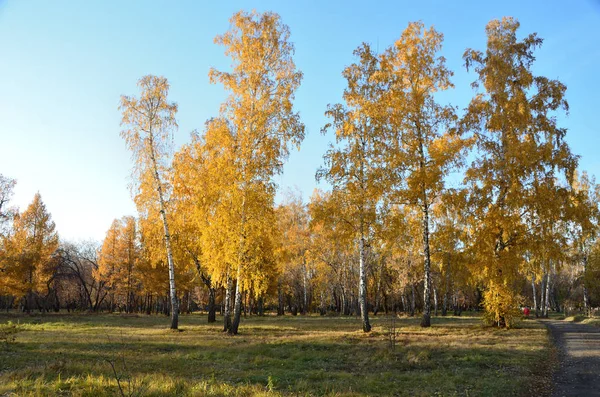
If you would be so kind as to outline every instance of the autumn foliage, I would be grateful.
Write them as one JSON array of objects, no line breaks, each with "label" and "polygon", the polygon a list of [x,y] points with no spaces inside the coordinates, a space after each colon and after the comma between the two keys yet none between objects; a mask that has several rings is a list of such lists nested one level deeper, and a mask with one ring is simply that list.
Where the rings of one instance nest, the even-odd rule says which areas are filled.
[{"label": "autumn foliage", "polygon": [[[122,136],[133,157],[133,196],[139,215],[114,220],[100,245],[60,243],[53,222],[39,194],[22,214],[8,205],[16,182],[0,175],[0,306],[44,310],[64,308],[171,314],[171,328],[177,329],[179,312],[207,309],[209,322],[221,311],[224,331],[237,335],[243,315],[271,310],[279,314],[335,313],[361,316],[363,332],[371,331],[370,314],[403,312],[422,316],[421,326],[431,327],[431,316],[483,309],[486,322],[503,328],[516,325],[523,305],[533,306],[537,315],[567,308],[589,308],[599,303],[600,245],[598,241],[599,189],[592,177],[577,171],[578,157],[571,152],[558,116],[568,111],[565,84],[534,73],[535,52],[543,42],[536,34],[521,35],[517,19],[492,20],[486,27],[487,48],[465,50],[462,60],[472,77],[473,97],[464,110],[440,100],[442,92],[453,92],[452,74],[443,55],[443,33],[418,21],[409,24],[396,41],[379,53],[365,42],[354,51],[355,61],[341,71],[346,84],[341,103],[327,105],[322,133],[333,138],[315,175],[324,185],[305,202],[300,194],[288,192],[278,201],[276,180],[291,150],[300,147],[306,130],[293,101],[303,78],[294,61],[295,50],[290,30],[276,13],[238,12],[231,17],[229,30],[214,39],[232,63],[229,70],[210,69],[209,82],[221,85],[227,94],[219,110],[189,142],[176,150],[171,146],[177,127],[177,104],[168,98],[170,86],[165,77],[148,75],[138,80],[138,95],[121,96]],[[449,177],[461,179],[459,186],[448,187]]]}]

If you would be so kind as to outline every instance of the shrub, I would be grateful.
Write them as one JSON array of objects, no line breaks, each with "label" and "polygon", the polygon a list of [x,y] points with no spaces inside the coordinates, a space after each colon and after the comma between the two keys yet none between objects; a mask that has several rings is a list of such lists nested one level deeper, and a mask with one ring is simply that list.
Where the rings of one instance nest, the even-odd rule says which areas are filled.
[{"label": "shrub", "polygon": [[506,285],[502,283],[491,282],[483,295],[484,298],[483,305],[485,311],[484,316],[484,320],[487,324],[502,327],[511,328],[515,326],[522,316],[519,308],[523,300],[523,298]]}]

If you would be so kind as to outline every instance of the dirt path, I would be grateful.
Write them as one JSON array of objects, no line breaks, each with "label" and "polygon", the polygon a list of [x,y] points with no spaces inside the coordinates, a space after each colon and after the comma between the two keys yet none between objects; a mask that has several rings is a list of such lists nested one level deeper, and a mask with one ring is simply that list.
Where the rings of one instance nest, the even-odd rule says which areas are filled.
[{"label": "dirt path", "polygon": [[555,388],[552,397],[577,396],[600,396],[600,329],[589,325],[545,319],[544,324],[548,327],[559,350],[559,367],[553,378]]}]

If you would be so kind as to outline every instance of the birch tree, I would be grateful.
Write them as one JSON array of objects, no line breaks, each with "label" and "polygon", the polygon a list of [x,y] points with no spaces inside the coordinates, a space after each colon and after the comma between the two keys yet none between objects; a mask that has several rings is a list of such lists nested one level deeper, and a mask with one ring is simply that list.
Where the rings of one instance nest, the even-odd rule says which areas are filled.
[{"label": "birch tree", "polygon": [[6,240],[9,236],[10,224],[16,212],[14,208],[9,207],[9,203],[13,195],[13,191],[16,184],[15,180],[4,176],[0,173],[0,272],[3,272],[7,264],[8,254],[5,249]]},{"label": "birch tree", "polygon": [[381,153],[383,143],[381,139],[383,135],[379,102],[383,91],[383,86],[374,79],[380,68],[379,60],[368,44],[364,44],[353,53],[359,60],[342,71],[347,84],[343,97],[346,104],[329,105],[325,114],[333,120],[322,129],[324,134],[330,129],[334,129],[337,146],[332,145],[325,155],[325,166],[318,171],[316,179],[326,179],[332,186],[332,195],[331,200],[337,204],[336,212],[349,226],[353,233],[359,260],[359,300],[363,332],[371,331],[368,314],[367,293],[367,259],[369,246],[373,237],[373,227],[377,219],[377,206],[383,194],[383,165]]},{"label": "birch tree", "polygon": [[164,241],[166,252],[169,275],[169,288],[171,304],[171,329],[178,329],[178,315],[179,311],[175,281],[175,267],[171,245],[171,240],[167,218],[167,202],[169,187],[164,177],[171,151],[173,131],[178,127],[175,118],[177,111],[177,104],[168,100],[169,84],[166,78],[148,75],[141,78],[138,82],[138,86],[141,92],[139,97],[131,96],[121,96],[121,103],[119,108],[122,112],[122,119],[121,123],[124,128],[121,132],[121,136],[125,141],[128,148],[132,153],[134,164],[133,175],[138,187],[138,193],[136,197],[136,204],[139,212],[146,212],[156,207],[152,203],[158,203],[159,213],[164,228]]},{"label": "birch tree", "polygon": [[[469,49],[464,53],[466,67],[474,70],[478,77],[473,86],[481,89],[470,102],[462,125],[474,133],[478,155],[466,173],[469,214],[468,218],[470,247],[477,275],[486,286],[484,302],[488,320],[500,326],[511,326],[521,300],[517,289],[527,253],[532,241],[543,240],[546,245],[553,244],[551,224],[545,217],[550,213],[553,220],[563,216],[550,209],[565,208],[556,202],[565,198],[556,181],[560,176],[570,182],[577,163],[565,140],[566,129],[558,127],[555,112],[569,109],[565,97],[566,86],[558,81],[534,75],[531,70],[534,59],[534,51],[543,41],[535,34],[526,35],[522,40],[517,39],[518,22],[510,17],[492,21],[486,26],[487,48],[485,52]],[[543,227],[544,235],[538,235],[530,230],[531,223]]]},{"label": "birch tree", "polygon": [[583,271],[582,279],[583,283],[583,301],[584,309],[588,312],[590,308],[589,289],[586,282],[586,275],[593,248],[597,241],[600,212],[598,205],[600,201],[600,185],[597,185],[594,178],[589,176],[586,172],[577,173],[573,181],[574,199],[573,205],[575,213],[573,225],[571,229],[574,249],[574,255],[577,262],[581,264]]},{"label": "birch tree", "polygon": [[16,211],[8,206],[8,205],[12,197],[14,188],[16,184],[15,180],[4,176],[0,173],[0,239],[6,232],[6,226]]},{"label": "birch tree", "polygon": [[228,213],[225,225],[231,232],[226,234],[233,238],[236,253],[231,259],[229,276],[235,279],[235,299],[233,320],[229,332],[237,335],[240,320],[242,292],[246,266],[250,258],[247,253],[252,250],[249,244],[250,228],[254,228],[255,243],[264,248],[260,232],[264,230],[265,222],[273,213],[274,185],[271,178],[282,171],[283,161],[288,156],[290,143],[299,146],[304,137],[304,126],[300,121],[298,113],[293,110],[294,93],[300,84],[302,73],[297,70],[293,61],[294,45],[289,41],[290,31],[276,13],[237,12],[230,20],[231,26],[229,31],[215,38],[215,43],[225,47],[225,53],[232,59],[232,70],[228,72],[211,69],[209,76],[212,83],[220,82],[230,94],[221,108],[221,128],[216,129],[222,142],[227,144],[218,149],[229,153],[227,168],[231,178],[223,188],[223,196],[227,198]]},{"label": "birch tree", "polygon": [[450,78],[453,73],[447,69],[444,58],[438,55],[442,47],[443,35],[432,28],[426,29],[420,21],[409,24],[395,44],[383,54],[381,78],[389,83],[389,88],[384,97],[383,104],[389,112],[390,123],[389,134],[390,145],[386,157],[393,185],[391,192],[391,202],[410,206],[419,212],[421,226],[420,230],[421,250],[424,266],[424,305],[421,326],[430,327],[431,297],[431,260],[430,233],[432,213],[431,209],[434,202],[444,190],[444,179],[447,174],[461,164],[462,154],[467,146],[468,140],[463,139],[453,126],[456,119],[455,110],[450,106],[444,106],[437,103],[434,97],[436,93],[453,87]]}]

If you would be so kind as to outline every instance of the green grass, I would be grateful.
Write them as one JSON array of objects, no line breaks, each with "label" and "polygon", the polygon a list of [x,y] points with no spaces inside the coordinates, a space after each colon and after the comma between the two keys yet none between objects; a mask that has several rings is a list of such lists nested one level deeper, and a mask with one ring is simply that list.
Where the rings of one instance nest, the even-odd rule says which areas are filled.
[{"label": "green grass", "polygon": [[389,321],[381,317],[373,318],[373,331],[367,335],[360,331],[360,321],[355,318],[323,317],[255,317],[243,319],[239,336],[231,337],[221,333],[221,323],[208,325],[205,316],[195,315],[181,316],[180,323],[182,332],[167,331],[168,318],[157,316],[115,315],[68,315],[22,316],[0,315],[0,323],[19,323],[15,342],[0,347],[0,395],[70,395],[93,396],[119,394],[118,385],[110,364],[114,364],[126,396],[128,384],[141,395],[256,396],[298,395],[359,396],[375,395],[450,396],[539,395],[551,369],[553,352],[545,328],[535,321],[524,321],[518,329],[504,330],[484,327],[477,317],[434,318],[430,329],[421,329],[417,318],[397,319],[397,345],[393,352],[388,344]]}]

